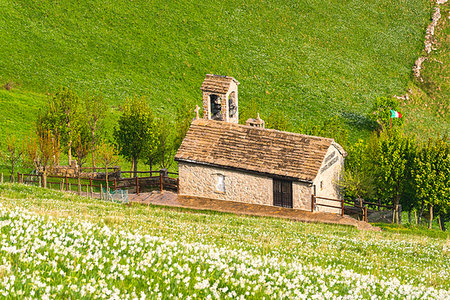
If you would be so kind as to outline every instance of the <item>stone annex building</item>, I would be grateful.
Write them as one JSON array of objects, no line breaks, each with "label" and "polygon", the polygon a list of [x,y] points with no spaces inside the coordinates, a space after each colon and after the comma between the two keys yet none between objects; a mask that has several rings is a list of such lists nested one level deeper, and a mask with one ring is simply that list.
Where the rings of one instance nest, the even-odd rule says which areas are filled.
[{"label": "stone annex building", "polygon": [[[192,196],[256,204],[271,205],[307,210],[311,210],[312,195],[335,199],[341,198],[336,182],[342,169],[346,153],[343,148],[332,139],[305,135],[264,128],[264,121],[259,118],[247,120],[246,125],[238,124],[238,81],[232,77],[207,74],[202,86],[204,119],[199,119],[197,110],[197,117],[192,123],[175,157],[179,165],[179,195]],[[339,213],[340,209],[321,206],[317,206],[316,210]],[[336,203],[318,198],[317,203],[328,204],[336,207]]]}]

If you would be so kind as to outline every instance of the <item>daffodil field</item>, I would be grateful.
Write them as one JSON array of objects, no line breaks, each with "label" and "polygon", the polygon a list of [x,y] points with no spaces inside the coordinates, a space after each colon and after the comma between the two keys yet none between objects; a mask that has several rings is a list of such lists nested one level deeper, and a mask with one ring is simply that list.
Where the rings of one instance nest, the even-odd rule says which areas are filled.
[{"label": "daffodil field", "polygon": [[307,224],[272,218],[262,218],[138,205],[128,206],[20,185],[0,184],[0,297],[50,299],[48,298],[167,299],[396,299],[450,299],[450,239],[382,232],[362,232],[350,227],[318,224]]}]

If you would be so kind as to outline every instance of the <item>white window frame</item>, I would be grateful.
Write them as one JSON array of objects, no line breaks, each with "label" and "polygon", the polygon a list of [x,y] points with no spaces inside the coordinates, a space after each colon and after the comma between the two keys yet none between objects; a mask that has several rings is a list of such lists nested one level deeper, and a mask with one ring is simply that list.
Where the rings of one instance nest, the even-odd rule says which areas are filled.
[{"label": "white window frame", "polygon": [[219,193],[224,193],[226,192],[225,183],[225,175],[221,174],[222,173],[217,173],[216,176],[216,182],[215,191]]}]

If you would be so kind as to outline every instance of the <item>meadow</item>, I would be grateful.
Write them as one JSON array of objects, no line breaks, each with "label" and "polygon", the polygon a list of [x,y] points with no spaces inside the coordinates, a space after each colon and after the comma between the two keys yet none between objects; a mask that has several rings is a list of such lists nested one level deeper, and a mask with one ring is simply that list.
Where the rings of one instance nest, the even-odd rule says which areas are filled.
[{"label": "meadow", "polygon": [[30,186],[3,184],[0,188],[0,295],[11,298],[37,297],[44,299],[59,297],[68,298],[108,298],[119,299],[142,298],[169,299],[363,299],[450,299],[450,247],[448,233],[435,237],[422,235],[359,231],[351,227],[319,224],[308,224],[272,218],[262,218],[210,212],[137,205],[129,206],[71,195]]},{"label": "meadow", "polygon": [[[290,130],[297,131],[300,126],[314,125],[333,116],[339,116],[350,130],[352,140],[367,136],[371,128],[367,115],[377,97],[404,94],[410,87],[416,94],[411,101],[402,104],[402,112],[409,121],[406,127],[419,137],[448,131],[448,110],[429,108],[439,105],[411,79],[411,67],[422,50],[424,33],[429,20],[432,4],[427,0],[339,1],[302,0],[298,1],[196,1],[89,1],[21,1],[5,0],[0,3],[0,85],[11,84],[12,90],[0,90],[0,142],[7,134],[14,133],[20,136],[31,133],[38,109],[44,106],[47,93],[56,91],[59,86],[70,86],[82,94],[89,91],[102,92],[115,110],[127,97],[145,96],[157,114],[173,116],[177,105],[184,100],[193,107],[201,102],[200,86],[206,72],[233,76],[241,82],[240,91],[241,122],[260,111],[262,117],[268,119],[273,111],[281,111],[289,121]],[[439,83],[443,81],[438,72],[436,76]]]}]

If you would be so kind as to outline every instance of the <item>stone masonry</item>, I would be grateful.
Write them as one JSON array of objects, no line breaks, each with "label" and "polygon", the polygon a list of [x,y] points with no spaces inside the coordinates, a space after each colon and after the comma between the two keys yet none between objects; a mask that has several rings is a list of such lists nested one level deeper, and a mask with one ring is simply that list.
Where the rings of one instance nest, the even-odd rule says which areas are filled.
[{"label": "stone masonry", "polygon": [[[247,203],[252,204],[268,205],[273,206],[273,180],[271,177],[255,174],[203,165],[181,162],[179,163],[180,195],[190,196],[193,195],[206,198]],[[311,203],[312,185],[301,182],[293,182],[293,208],[307,210],[311,210]],[[222,174],[225,178],[225,192],[217,191],[217,176]]]}]

